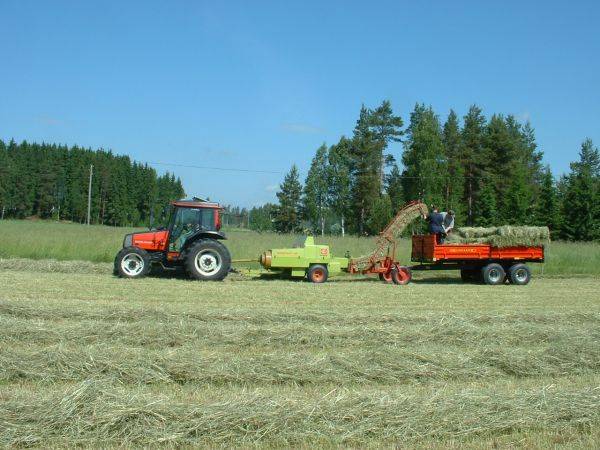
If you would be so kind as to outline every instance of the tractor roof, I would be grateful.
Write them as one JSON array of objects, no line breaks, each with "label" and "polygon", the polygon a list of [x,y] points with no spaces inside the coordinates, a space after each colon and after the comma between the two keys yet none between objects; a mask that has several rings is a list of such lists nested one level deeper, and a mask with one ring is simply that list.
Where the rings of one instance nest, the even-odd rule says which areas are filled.
[{"label": "tractor roof", "polygon": [[205,208],[222,209],[218,203],[214,202],[210,202],[199,199],[195,199],[191,200],[180,200],[171,202],[171,204],[178,207],[191,208]]}]

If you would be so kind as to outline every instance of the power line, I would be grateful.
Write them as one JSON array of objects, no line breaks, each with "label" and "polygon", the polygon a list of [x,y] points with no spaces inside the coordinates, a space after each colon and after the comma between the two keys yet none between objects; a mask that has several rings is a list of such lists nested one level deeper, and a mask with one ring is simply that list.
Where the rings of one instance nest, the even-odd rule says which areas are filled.
[{"label": "power line", "polygon": [[[146,162],[146,164],[153,165],[159,165],[206,170],[213,170],[237,172],[254,173],[279,174],[283,174],[283,171],[276,171],[252,169],[230,168],[223,167],[203,166],[173,163],[153,162]],[[450,175],[442,176],[431,175],[415,176],[408,176],[402,175],[398,178],[407,179],[413,179],[417,180],[426,179],[479,179],[484,180],[504,178],[504,177],[495,175],[479,176],[448,176]],[[366,173],[371,174],[371,172],[356,171],[358,175]]]},{"label": "power line", "polygon": [[[153,165],[179,167],[184,167],[189,169],[212,170],[218,170],[226,172],[262,173],[266,173],[278,175],[285,173],[285,172],[277,170],[244,169],[233,167],[198,166],[191,164],[165,163],[161,162],[146,162],[146,164]],[[459,176],[441,175],[423,175],[419,176],[409,175],[400,175],[400,178],[410,180],[442,179],[483,180],[505,179],[500,175],[463,175]],[[356,171],[355,173],[359,175],[371,172],[365,171]]]},{"label": "power line", "polygon": [[234,172],[258,173],[279,174],[284,173],[279,171],[261,170],[250,169],[232,168],[218,167],[208,166],[203,166],[183,164],[172,163],[154,162],[147,162],[147,164],[152,165],[160,165],[178,167],[199,169],[206,170],[233,171]]}]

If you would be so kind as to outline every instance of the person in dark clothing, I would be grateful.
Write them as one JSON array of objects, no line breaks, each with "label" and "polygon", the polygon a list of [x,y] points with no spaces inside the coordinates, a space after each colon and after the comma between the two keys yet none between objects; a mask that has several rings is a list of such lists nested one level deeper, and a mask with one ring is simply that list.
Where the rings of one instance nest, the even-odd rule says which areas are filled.
[{"label": "person in dark clothing", "polygon": [[444,221],[444,215],[440,214],[437,208],[433,208],[431,213],[427,216],[428,226],[429,233],[436,235],[436,239],[437,243],[442,244],[444,243],[445,234]]}]

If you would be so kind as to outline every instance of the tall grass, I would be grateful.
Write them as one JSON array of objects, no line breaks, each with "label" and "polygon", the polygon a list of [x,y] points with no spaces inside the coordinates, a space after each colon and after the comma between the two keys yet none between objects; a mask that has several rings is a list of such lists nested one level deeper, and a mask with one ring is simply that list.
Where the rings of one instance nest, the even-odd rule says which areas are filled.
[{"label": "tall grass", "polygon": [[[0,221],[0,257],[7,258],[51,259],[62,260],[81,260],[95,262],[112,262],[116,253],[120,249],[124,234],[139,230],[101,226],[93,226],[37,221],[7,221]],[[534,272],[549,275],[600,275],[600,243],[580,243],[552,242],[547,246],[546,263],[542,265],[532,264]],[[229,239],[226,243],[234,259],[256,258],[263,251],[272,248],[290,247],[298,236],[272,233],[260,233],[243,230],[230,229],[226,231]],[[331,245],[333,254],[342,256],[348,251],[353,256],[360,256],[372,250],[375,241],[372,237],[338,236],[317,236],[316,242]],[[400,242],[398,253],[400,261],[410,264],[410,240],[405,239]]]}]

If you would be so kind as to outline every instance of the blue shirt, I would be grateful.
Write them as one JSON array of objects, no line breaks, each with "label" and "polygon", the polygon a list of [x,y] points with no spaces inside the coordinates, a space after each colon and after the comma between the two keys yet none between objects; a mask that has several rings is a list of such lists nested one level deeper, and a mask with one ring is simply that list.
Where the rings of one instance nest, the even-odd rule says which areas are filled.
[{"label": "blue shirt", "polygon": [[442,214],[433,212],[428,215],[429,227],[429,233],[441,233],[445,232],[443,225],[444,218]]}]

